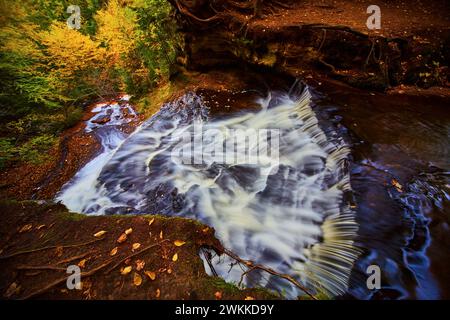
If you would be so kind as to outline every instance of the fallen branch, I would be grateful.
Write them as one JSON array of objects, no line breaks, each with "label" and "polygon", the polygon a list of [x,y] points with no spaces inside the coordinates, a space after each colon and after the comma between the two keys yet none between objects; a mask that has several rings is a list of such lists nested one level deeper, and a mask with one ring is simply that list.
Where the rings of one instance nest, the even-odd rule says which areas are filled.
[{"label": "fallen branch", "polygon": [[272,275],[277,276],[286,280],[290,282],[304,292],[310,297],[314,300],[319,300],[311,293],[310,293],[308,289],[299,283],[299,282],[289,275],[280,273],[270,268],[257,264],[255,264],[251,261],[242,259],[238,256],[232,252],[224,248],[224,253],[233,259],[250,268],[244,272],[244,276],[254,270],[258,269],[266,272]]}]

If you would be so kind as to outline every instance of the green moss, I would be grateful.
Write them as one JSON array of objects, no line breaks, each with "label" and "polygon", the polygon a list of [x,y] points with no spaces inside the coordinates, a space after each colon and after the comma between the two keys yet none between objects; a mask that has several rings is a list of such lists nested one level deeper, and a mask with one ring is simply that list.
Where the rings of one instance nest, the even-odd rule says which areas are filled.
[{"label": "green moss", "polygon": [[70,212],[66,211],[63,211],[59,213],[60,217],[65,220],[76,221],[84,220],[85,219],[89,217],[83,214]]}]

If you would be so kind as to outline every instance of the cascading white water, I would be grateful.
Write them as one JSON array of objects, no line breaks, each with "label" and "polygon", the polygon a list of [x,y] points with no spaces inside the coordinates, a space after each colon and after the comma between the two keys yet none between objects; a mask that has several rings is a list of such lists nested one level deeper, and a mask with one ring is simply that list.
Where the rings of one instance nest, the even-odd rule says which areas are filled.
[{"label": "cascading white water", "polygon": [[[333,295],[341,294],[346,290],[352,265],[359,253],[352,243],[357,229],[351,210],[343,200],[343,193],[351,190],[346,165],[348,149],[342,139],[324,133],[310,104],[311,96],[306,88],[300,94],[273,92],[266,98],[259,101],[260,111],[240,113],[223,118],[214,118],[203,104],[202,98],[194,94],[188,94],[176,101],[166,105],[125,140],[120,140],[104,148],[104,152],[85,166],[63,189],[57,197],[72,210],[87,213],[142,213],[176,215],[198,219],[214,227],[223,245],[243,258],[257,262],[281,272],[290,274],[313,289],[322,290]],[[277,153],[265,154],[264,161],[258,163],[250,162],[248,155],[236,156],[233,163],[219,163],[216,158],[203,154],[202,161],[195,164],[185,163],[174,151],[182,145],[187,132],[193,136],[192,144],[201,135],[207,150],[220,150],[230,138],[228,131],[249,128],[260,130],[277,130],[279,136]],[[251,279],[261,285],[284,291],[289,298],[302,294],[294,287],[255,273]],[[231,267],[215,258],[216,271],[228,281],[238,282],[242,273],[240,267]],[[223,139],[215,139],[206,132],[221,132]],[[204,129],[199,133],[195,129],[200,123]],[[238,153],[246,150],[237,148]]]}]

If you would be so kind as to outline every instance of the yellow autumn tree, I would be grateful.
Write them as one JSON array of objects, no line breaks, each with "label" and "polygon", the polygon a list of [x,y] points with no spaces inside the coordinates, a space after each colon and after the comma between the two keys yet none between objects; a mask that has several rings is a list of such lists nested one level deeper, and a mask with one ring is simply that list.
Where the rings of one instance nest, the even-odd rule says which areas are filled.
[{"label": "yellow autumn tree", "polygon": [[62,22],[53,22],[48,31],[39,33],[39,41],[44,46],[45,60],[48,70],[48,80],[51,85],[56,90],[70,97],[73,90],[80,89],[80,84],[84,84],[87,87],[100,93],[105,93],[109,90],[107,68],[107,51],[88,36],[83,34],[76,30],[68,28],[66,24]]},{"label": "yellow autumn tree", "polygon": [[133,86],[133,84],[140,83],[147,81],[149,71],[144,64],[137,51],[139,44],[143,42],[144,38],[144,34],[139,28],[138,21],[138,17],[135,11],[130,7],[128,2],[117,0],[110,0],[105,8],[98,11],[95,17],[97,25],[96,39],[104,45],[107,49],[108,60],[111,65],[122,77],[123,82],[121,88],[123,91],[127,87]]}]

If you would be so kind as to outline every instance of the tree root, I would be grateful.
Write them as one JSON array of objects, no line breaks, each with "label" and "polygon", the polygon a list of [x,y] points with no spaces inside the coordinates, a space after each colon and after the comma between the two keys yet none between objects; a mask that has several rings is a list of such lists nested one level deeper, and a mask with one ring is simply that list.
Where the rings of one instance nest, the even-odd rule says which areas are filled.
[{"label": "tree root", "polygon": [[290,282],[305,293],[314,300],[318,300],[310,291],[291,276],[286,274],[282,274],[272,269],[259,264],[255,264],[251,261],[242,259],[238,256],[232,252],[224,248],[224,253],[241,264],[246,266],[248,269],[242,274],[240,284],[243,280],[243,277],[248,274],[252,271],[258,269],[266,272],[272,275],[277,276],[286,280]]},{"label": "tree root", "polygon": [[[29,294],[25,296],[20,298],[19,300],[25,300],[42,294],[66,281],[67,281],[67,276],[65,276],[52,282],[46,286],[42,288],[32,292]],[[103,269],[113,262],[113,260],[110,260],[89,271],[81,273],[81,277],[87,277],[91,276],[95,273]]]},{"label": "tree root", "polygon": [[105,238],[98,238],[100,239],[96,239],[88,241],[83,243],[66,245],[57,245],[42,247],[43,248],[32,249],[20,251],[7,255],[0,256],[0,260],[11,258],[19,255],[37,252],[51,249],[62,248],[70,248],[83,246],[91,244],[104,239]]}]

